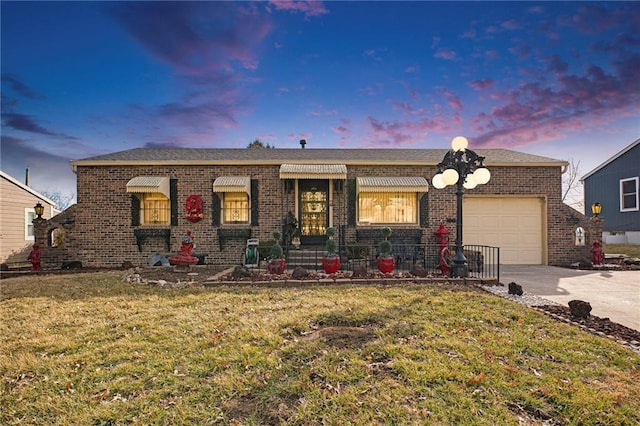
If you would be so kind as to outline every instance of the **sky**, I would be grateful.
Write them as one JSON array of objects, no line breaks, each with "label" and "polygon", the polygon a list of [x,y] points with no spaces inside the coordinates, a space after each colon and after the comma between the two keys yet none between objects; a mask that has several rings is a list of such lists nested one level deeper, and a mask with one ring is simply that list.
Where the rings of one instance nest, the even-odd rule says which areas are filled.
[{"label": "sky", "polygon": [[464,135],[472,148],[504,148],[571,161],[584,175],[640,137],[640,2],[487,2],[279,1],[257,2],[0,2],[2,99],[1,122],[1,169],[23,183],[28,167],[31,187],[49,193],[76,194],[76,182],[69,161],[139,147],[245,148],[256,138],[277,148],[300,148],[299,139],[306,139],[308,148],[448,148],[454,136]]}]

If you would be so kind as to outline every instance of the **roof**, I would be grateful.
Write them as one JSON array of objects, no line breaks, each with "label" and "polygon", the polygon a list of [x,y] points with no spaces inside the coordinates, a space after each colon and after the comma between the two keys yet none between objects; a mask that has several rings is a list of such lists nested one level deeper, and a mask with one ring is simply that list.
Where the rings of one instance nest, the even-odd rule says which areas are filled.
[{"label": "roof", "polygon": [[[449,150],[443,149],[277,149],[246,148],[242,149],[219,148],[137,148],[84,159],[71,161],[74,172],[78,166],[151,165],[280,165],[284,163],[311,164],[378,165],[437,165]],[[565,166],[569,164],[565,161],[504,149],[479,149],[474,151],[479,155],[486,157],[485,164],[489,166]]]},{"label": "roof", "polygon": [[597,172],[632,149],[640,144],[640,138],[639,138],[619,152],[583,176],[579,181],[583,181]]},{"label": "roof", "polygon": [[19,187],[25,191],[30,193],[51,206],[56,207],[56,203],[45,196],[36,191],[30,187],[20,182],[16,179],[4,172],[0,171],[0,176],[15,185]]}]

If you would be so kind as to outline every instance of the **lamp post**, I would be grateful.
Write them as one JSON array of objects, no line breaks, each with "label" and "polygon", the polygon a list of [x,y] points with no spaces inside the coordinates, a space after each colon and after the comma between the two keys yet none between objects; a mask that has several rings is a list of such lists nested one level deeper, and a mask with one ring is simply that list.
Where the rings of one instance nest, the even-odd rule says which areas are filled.
[{"label": "lamp post", "polygon": [[598,202],[594,202],[591,207],[592,213],[596,219],[597,218],[598,218],[602,210],[602,205]]},{"label": "lamp post", "polygon": [[453,139],[451,144],[452,148],[445,155],[442,161],[438,165],[438,171],[431,181],[435,189],[442,189],[449,185],[456,185],[457,208],[456,215],[456,235],[455,246],[456,250],[451,271],[451,277],[468,277],[468,267],[467,260],[464,254],[462,237],[463,233],[463,217],[462,199],[465,189],[473,189],[478,185],[485,184],[489,181],[491,176],[489,171],[483,164],[484,158],[468,148],[468,142],[466,138],[459,136]]}]

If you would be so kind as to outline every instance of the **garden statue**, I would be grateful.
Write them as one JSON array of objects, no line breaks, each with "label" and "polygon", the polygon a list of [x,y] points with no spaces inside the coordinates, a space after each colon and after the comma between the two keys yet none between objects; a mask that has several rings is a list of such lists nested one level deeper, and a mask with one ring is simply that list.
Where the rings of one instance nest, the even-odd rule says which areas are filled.
[{"label": "garden statue", "polygon": [[185,232],[187,233],[182,237],[181,249],[178,255],[169,257],[168,259],[171,264],[176,266],[176,270],[185,271],[190,270],[190,265],[199,263],[199,258],[192,256],[192,251],[194,246],[194,242],[192,232],[190,229]]},{"label": "garden statue", "polygon": [[592,261],[593,265],[602,265],[604,261],[604,254],[603,250],[599,241],[595,241],[591,250],[592,256]]},{"label": "garden statue", "polygon": [[32,266],[32,270],[37,271],[41,270],[41,254],[38,243],[34,243],[32,247],[32,249],[29,255],[28,256],[28,260],[31,262]]}]

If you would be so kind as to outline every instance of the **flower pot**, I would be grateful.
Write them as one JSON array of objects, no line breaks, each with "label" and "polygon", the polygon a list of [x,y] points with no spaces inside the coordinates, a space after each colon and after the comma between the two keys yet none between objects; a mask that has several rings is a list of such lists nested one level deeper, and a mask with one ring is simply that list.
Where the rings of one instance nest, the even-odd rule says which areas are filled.
[{"label": "flower pot", "polygon": [[325,272],[325,273],[330,274],[337,272],[340,268],[341,264],[340,259],[339,257],[333,257],[329,258],[325,257],[323,258],[322,259],[322,266]]},{"label": "flower pot", "polygon": [[383,273],[389,273],[393,272],[395,265],[395,261],[394,257],[378,257],[376,261],[379,271]]},{"label": "flower pot", "polygon": [[269,273],[275,274],[279,275],[285,272],[286,268],[286,259],[282,258],[278,258],[276,259],[272,259],[267,265],[267,269]]}]

